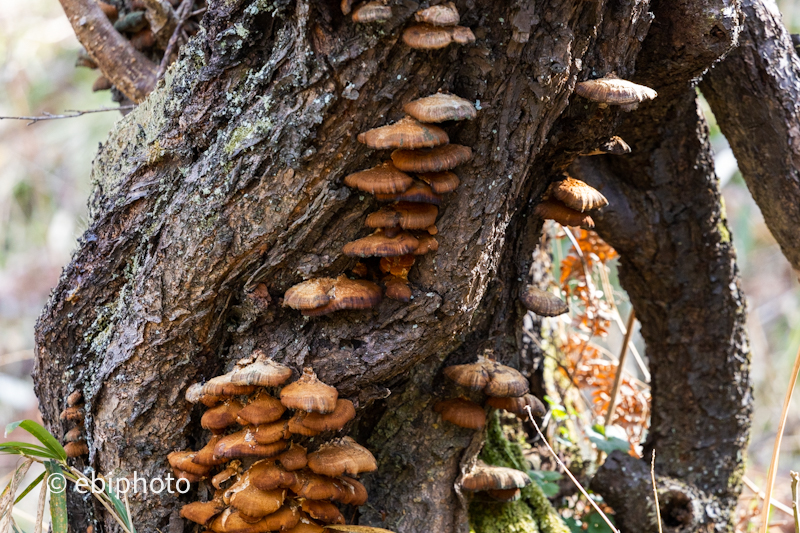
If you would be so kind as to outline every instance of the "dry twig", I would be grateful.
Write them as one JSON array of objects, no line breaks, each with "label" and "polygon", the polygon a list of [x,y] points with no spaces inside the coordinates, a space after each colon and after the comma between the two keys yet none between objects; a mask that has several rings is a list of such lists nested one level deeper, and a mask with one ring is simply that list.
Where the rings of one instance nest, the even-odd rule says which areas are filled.
[{"label": "dry twig", "polygon": [[89,110],[65,110],[65,114],[56,115],[46,112],[38,116],[0,116],[0,120],[28,120],[30,125],[40,121],[55,120],[79,117],[87,114],[114,111],[133,110],[137,105],[122,105],[124,106],[112,107],[107,107]]}]

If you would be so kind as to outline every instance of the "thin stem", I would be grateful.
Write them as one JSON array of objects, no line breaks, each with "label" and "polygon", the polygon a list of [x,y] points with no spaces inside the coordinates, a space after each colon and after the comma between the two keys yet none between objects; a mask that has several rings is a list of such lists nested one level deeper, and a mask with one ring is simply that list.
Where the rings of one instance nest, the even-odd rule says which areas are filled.
[{"label": "thin stem", "polygon": [[159,79],[162,77],[170,63],[170,58],[175,48],[183,26],[186,21],[190,16],[190,10],[195,0],[183,0],[177,11],[177,24],[169,40],[163,57],[156,74],[156,78]]},{"label": "thin stem", "polygon": [[655,476],[654,469],[655,457],[656,453],[654,448],[652,451],[651,466],[650,470],[654,496],[657,514],[657,518],[658,528],[659,533],[663,533],[662,526],[662,522],[660,512],[660,507],[657,489]]},{"label": "thin stem", "polygon": [[776,476],[781,442],[787,419],[790,403],[793,395],[794,385],[800,372],[800,347],[795,358],[794,364],[791,375],[791,379],[785,395],[783,407],[775,441],[770,466],[768,472],[767,483],[761,517],[762,523],[760,529],[760,533],[766,533],[769,526],[768,521],[771,497]]},{"label": "thin stem", "polygon": [[525,409],[529,420],[533,425],[537,433],[548,450],[552,455],[559,466],[564,469],[564,471],[570,479],[592,506],[600,515],[612,531],[616,533],[620,533],[607,516],[599,507],[561,460],[553,449],[549,444],[537,424],[532,415],[530,406],[525,405]]},{"label": "thin stem", "polygon": [[[757,498],[764,500],[765,494],[751,479],[746,476],[743,476],[743,483],[752,491],[753,491]],[[791,516],[793,515],[792,509],[788,506],[777,500],[773,498],[771,501],[771,505],[782,512]]]},{"label": "thin stem", "polygon": [[26,120],[30,121],[28,125],[41,121],[65,119],[79,117],[87,114],[114,111],[133,110],[137,105],[123,105],[125,106],[111,107],[106,107],[88,110],[66,110],[65,114],[56,115],[45,112],[39,116],[0,116],[0,120]]},{"label": "thin stem", "polygon": [[798,481],[800,481],[800,473],[791,470],[790,475],[792,480],[791,487],[792,495],[793,515],[795,527],[795,533],[800,533],[800,518],[798,515],[798,493],[797,489]]},{"label": "thin stem", "polygon": [[626,328],[626,331],[619,357],[618,362],[617,370],[611,393],[609,407],[606,413],[604,423],[604,427],[608,426],[611,422],[616,406],[620,387],[622,380],[624,366],[634,326],[635,318],[635,311],[631,309]]},{"label": "thin stem", "polygon": [[46,499],[48,488],[48,480],[49,476],[46,471],[41,483],[37,509],[37,514],[34,529],[34,533],[42,533],[44,515],[44,511],[46,504]]},{"label": "thin stem", "polygon": [[[125,533],[131,533],[131,532],[127,525],[110,505],[113,503],[104,492],[96,492],[90,483],[91,490],[90,491],[95,497],[105,508],[118,524],[121,526]],[[92,481],[74,467],[65,465],[73,475],[88,482]]]}]

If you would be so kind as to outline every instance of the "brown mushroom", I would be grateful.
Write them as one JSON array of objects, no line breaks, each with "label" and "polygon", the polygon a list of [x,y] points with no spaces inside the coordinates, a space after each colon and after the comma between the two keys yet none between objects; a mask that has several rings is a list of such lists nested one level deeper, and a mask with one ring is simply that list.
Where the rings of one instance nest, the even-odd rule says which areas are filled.
[{"label": "brown mushroom", "polygon": [[358,135],[358,141],[375,149],[386,149],[405,148],[412,149],[433,147],[449,143],[449,139],[445,131],[436,126],[421,123],[415,119],[407,116],[393,124],[373,129]]},{"label": "brown mushroom", "polygon": [[344,517],[336,506],[327,501],[319,500],[303,500],[301,503],[301,510],[308,514],[311,518],[322,521],[327,524],[341,524],[345,522]]},{"label": "brown mushroom", "polygon": [[334,480],[328,477],[316,474],[306,470],[296,472],[296,482],[289,489],[299,497],[314,500],[327,500],[340,498],[342,494],[342,486]]},{"label": "brown mushroom", "polygon": [[380,22],[384,22],[392,18],[392,8],[380,0],[375,0],[366,3],[358,7],[353,13],[351,18],[355,22],[359,23]]},{"label": "brown mushroom", "polygon": [[75,406],[81,403],[83,398],[83,394],[80,390],[76,390],[71,393],[67,398],[67,406]]},{"label": "brown mushroom", "polygon": [[370,214],[365,221],[366,226],[372,228],[390,228],[398,226],[404,229],[423,229],[427,228],[435,223],[438,213],[438,209],[435,205],[431,204],[412,202],[398,202],[382,208],[378,211]]},{"label": "brown mushroom", "polygon": [[296,309],[302,310],[319,308],[329,303],[330,299],[329,293],[334,286],[335,278],[314,278],[295,285],[286,291],[284,298],[284,305]]},{"label": "brown mushroom", "polygon": [[64,450],[67,456],[68,457],[73,458],[78,457],[84,455],[88,455],[89,451],[87,444],[84,440],[75,440],[77,441],[67,442],[64,446]]},{"label": "brown mushroom", "polygon": [[83,439],[83,426],[78,426],[73,428],[66,433],[64,437],[64,442],[74,442],[79,441]]},{"label": "brown mushroom", "polygon": [[430,252],[434,252],[438,250],[438,242],[434,236],[430,235],[423,235],[417,237],[419,243],[417,247],[413,252],[413,255],[417,256],[419,255],[423,255]]},{"label": "brown mushroom", "polygon": [[463,98],[450,94],[441,92],[433,95],[415,100],[406,104],[403,109],[407,114],[424,123],[436,123],[450,121],[470,120],[475,118],[477,114],[475,106],[469,101]]},{"label": "brown mushroom", "polygon": [[410,27],[405,30],[402,37],[405,44],[414,49],[433,50],[447,47],[450,43],[465,44],[470,43],[475,41],[475,36],[469,28],[459,26],[449,27],[439,27],[427,24],[418,24]]},{"label": "brown mushroom", "polygon": [[286,533],[324,533],[325,529],[321,526],[316,523],[307,516],[301,513],[300,518],[296,526],[286,531]]},{"label": "brown mushroom", "polygon": [[217,489],[222,489],[223,485],[232,479],[234,479],[241,474],[241,462],[238,460],[234,460],[229,462],[223,470],[213,476],[211,480],[212,485]]},{"label": "brown mushroom", "polygon": [[324,444],[315,452],[308,454],[308,466],[313,472],[328,476],[338,476],[344,474],[356,475],[362,472],[369,472],[377,469],[376,460],[369,450],[358,444],[350,437],[346,436]]},{"label": "brown mushroom", "polygon": [[657,92],[651,88],[628,81],[612,77],[605,77],[599,79],[583,81],[576,84],[575,90],[576,94],[590,100],[604,104],[628,106],[634,106],[639,103],[657,97]]},{"label": "brown mushroom", "polygon": [[515,501],[521,499],[521,490],[518,488],[514,488],[510,489],[491,489],[486,491],[489,496],[496,500],[506,502]]},{"label": "brown mushroom", "polygon": [[84,413],[84,404],[69,406],[60,413],[60,420],[77,421],[83,421],[85,416]]},{"label": "brown mushroom", "polygon": [[419,241],[410,234],[403,230],[393,237],[388,237],[384,231],[379,229],[371,235],[346,244],[343,248],[344,255],[355,257],[366,257],[375,256],[379,257],[404,255],[412,252],[419,246]]},{"label": "brown mushroom", "polygon": [[441,414],[443,420],[468,429],[478,430],[484,427],[486,420],[486,415],[484,409],[476,403],[464,398],[457,398],[437,402],[434,406],[434,411]]},{"label": "brown mushroom", "polygon": [[216,445],[222,437],[222,435],[213,435],[205,446],[198,451],[192,461],[197,464],[209,466],[215,466],[227,462],[227,459],[215,456],[214,452]]},{"label": "brown mushroom", "polygon": [[280,394],[281,403],[289,408],[310,412],[330,413],[335,410],[339,392],[335,388],[320,381],[311,367],[306,367],[301,378],[283,388]]},{"label": "brown mushroom", "polygon": [[390,275],[383,277],[383,281],[386,288],[385,294],[387,298],[393,299],[397,301],[405,302],[409,302],[413,294],[411,289],[408,284],[408,280],[397,276]]},{"label": "brown mushroom", "polygon": [[258,426],[251,428],[253,434],[256,441],[260,444],[270,444],[278,441],[282,439],[289,439],[291,436],[288,426],[288,421],[284,420],[279,420],[272,423]]},{"label": "brown mushroom", "polygon": [[527,486],[531,481],[530,477],[524,472],[511,468],[488,465],[482,461],[479,460],[473,469],[463,477],[461,485],[463,489],[471,491],[498,490],[518,489]]},{"label": "brown mushroom", "polygon": [[449,171],[442,171],[444,172],[422,173],[418,174],[418,177],[430,185],[433,192],[437,194],[445,194],[454,191],[459,186],[460,181],[457,175]]},{"label": "brown mushroom", "polygon": [[198,464],[193,462],[197,452],[188,450],[184,451],[172,451],[167,457],[169,463],[174,469],[183,471],[193,475],[203,476],[207,475],[211,470],[211,466]]},{"label": "brown mushroom", "polygon": [[352,478],[345,476],[341,476],[337,478],[337,482],[340,488],[340,494],[335,499],[346,505],[360,506],[367,502],[368,494],[363,484]]},{"label": "brown mushroom", "polygon": [[287,366],[276,362],[271,359],[261,350],[258,349],[253,351],[250,358],[244,359],[238,362],[236,367],[231,373],[231,383],[237,385],[251,385],[261,387],[273,387],[282,385],[292,376],[293,372],[291,368]]},{"label": "brown mushroom", "polygon": [[415,181],[406,191],[396,194],[386,194],[376,193],[375,196],[378,201],[403,201],[427,203],[437,205],[441,204],[442,197],[434,193],[429,185],[421,181]]},{"label": "brown mushroom", "polygon": [[190,483],[195,483],[205,479],[206,476],[194,474],[175,468],[174,467],[173,472],[175,475],[177,480],[184,479]]},{"label": "brown mushroom", "polygon": [[256,441],[254,433],[250,427],[223,437],[216,445],[214,451],[215,456],[229,458],[258,457],[271,457],[280,453],[286,449],[289,445],[289,441],[281,440],[268,444],[260,444]]},{"label": "brown mushroom", "polygon": [[193,502],[185,505],[181,508],[180,515],[181,517],[201,525],[208,525],[214,518],[225,510],[226,506],[221,500],[216,499],[206,502]]},{"label": "brown mushroom", "polygon": [[560,315],[568,312],[569,308],[568,304],[553,294],[532,285],[528,285],[524,291],[520,294],[520,300],[527,309],[541,316],[551,317]]},{"label": "brown mushroom", "polygon": [[283,507],[273,514],[264,517],[263,522],[268,529],[268,531],[284,531],[295,527],[298,523],[300,519],[300,514],[298,509],[295,506],[285,505]]},{"label": "brown mushroom", "polygon": [[318,316],[328,314],[337,310],[352,309],[367,309],[373,307],[379,303],[381,299],[381,295],[380,288],[372,282],[365,280],[352,280],[344,275],[340,275],[335,281],[330,293],[330,301],[324,306],[314,309],[305,309],[301,312],[306,316]]},{"label": "brown mushroom", "polygon": [[237,416],[239,412],[243,407],[242,403],[234,399],[230,399],[215,407],[208,409],[203,415],[201,419],[201,426],[215,433],[223,432],[226,428],[237,423]]},{"label": "brown mushroom", "polygon": [[285,468],[277,464],[272,459],[257,462],[251,467],[249,471],[251,483],[256,487],[262,490],[272,490],[278,488],[290,488],[296,481],[296,477],[294,473],[286,470]]},{"label": "brown mushroom", "polygon": [[565,179],[554,183],[550,186],[550,194],[569,208],[582,212],[600,208],[608,204],[608,200],[597,190],[582,181],[567,176]]},{"label": "brown mushroom", "polygon": [[239,423],[243,425],[250,424],[257,426],[274,422],[280,419],[286,409],[280,401],[265,392],[261,392],[238,412]]},{"label": "brown mushroom", "polygon": [[271,531],[264,522],[264,518],[254,523],[251,523],[245,520],[239,511],[234,508],[230,507],[215,517],[207,527],[212,531],[216,533],[265,533]]},{"label": "brown mushroom", "polygon": [[397,168],[409,172],[424,173],[439,172],[451,169],[471,159],[473,151],[469,147],[456,144],[449,144],[428,150],[415,150],[399,149],[392,152],[392,160]]},{"label": "brown mushroom", "polygon": [[203,386],[203,393],[215,396],[227,396],[248,395],[255,391],[256,386],[233,384],[231,381],[232,374],[228,373],[220,376],[217,376],[207,381]]},{"label": "brown mushroom", "polygon": [[550,219],[555,221],[564,226],[578,226],[586,228],[594,228],[594,221],[590,216],[570,208],[558,201],[554,200],[544,200],[537,205],[534,209],[534,214],[543,219]]},{"label": "brown mushroom", "polygon": [[291,433],[304,436],[315,436],[322,432],[320,431],[314,430],[303,425],[302,421],[309,413],[298,410],[291,418],[288,422],[288,428]]},{"label": "brown mushroom", "polygon": [[294,471],[306,467],[307,463],[307,456],[306,449],[298,444],[292,443],[289,449],[274,458],[276,462],[281,464],[287,471]]},{"label": "brown mushroom", "polygon": [[347,423],[355,417],[356,412],[353,404],[350,400],[342,399],[337,399],[336,406],[332,413],[327,414],[309,413],[299,422],[304,426],[310,429],[318,432],[342,429]]},{"label": "brown mushroom", "polygon": [[448,2],[415,12],[415,21],[430,24],[436,26],[452,26],[456,25],[460,22],[460,18],[458,10],[453,2]]},{"label": "brown mushroom", "polygon": [[233,493],[230,499],[230,504],[248,517],[259,519],[275,512],[282,507],[286,494],[285,489],[267,490],[260,490],[250,482],[243,487]]},{"label": "brown mushroom", "polygon": [[517,397],[522,396],[528,392],[529,387],[527,379],[515,369],[498,363],[491,359],[479,355],[477,363],[451,366],[444,368],[444,373],[447,378],[471,390],[482,391],[489,396],[508,397]]},{"label": "brown mushroom", "polygon": [[190,403],[202,403],[208,407],[212,407],[216,405],[224,399],[224,397],[206,393],[204,389],[204,384],[200,383],[195,383],[188,387],[184,398]]},{"label": "brown mushroom", "polygon": [[487,400],[487,404],[492,407],[508,411],[522,418],[527,418],[527,413],[526,406],[530,408],[533,416],[541,417],[545,415],[546,410],[542,402],[532,394],[528,393],[520,397],[491,397]]},{"label": "brown mushroom", "polygon": [[112,23],[116,21],[118,17],[118,11],[117,7],[111,4],[98,0],[97,4],[106,16]]},{"label": "brown mushroom", "polygon": [[408,175],[397,169],[391,161],[387,161],[370,169],[354,173],[349,175],[344,178],[344,183],[348,186],[372,194],[378,193],[389,194],[401,193],[413,184],[413,179]]}]

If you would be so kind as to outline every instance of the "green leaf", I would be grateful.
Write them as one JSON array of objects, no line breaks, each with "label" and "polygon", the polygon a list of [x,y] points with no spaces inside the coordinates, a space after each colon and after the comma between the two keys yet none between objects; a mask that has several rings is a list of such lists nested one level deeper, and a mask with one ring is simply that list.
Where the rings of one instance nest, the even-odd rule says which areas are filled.
[{"label": "green leaf", "polygon": [[0,443],[0,453],[5,453],[19,455],[26,455],[54,459],[58,459],[58,456],[48,448],[25,442],[13,441]]},{"label": "green leaf", "polygon": [[590,441],[596,445],[599,450],[607,454],[617,450],[627,453],[630,449],[630,445],[627,440],[613,435],[611,426],[605,429],[606,436],[591,429],[587,430],[587,435]]},{"label": "green leaf", "polygon": [[[16,499],[15,504],[22,500],[27,494],[39,484],[45,476],[46,472],[42,472],[32,483],[28,485]],[[42,490],[47,490],[43,488]]]},{"label": "green leaf", "polygon": [[[51,529],[52,533],[68,533],[68,519],[66,501],[66,491],[62,490],[58,492],[51,491],[50,499]],[[66,480],[60,465],[55,461],[49,460],[45,462],[45,466],[48,476],[60,476],[64,483],[64,487],[66,490]]]},{"label": "green leaf", "polygon": [[[588,524],[588,528],[584,531],[596,533],[614,533],[613,531],[598,513],[595,511],[584,517],[584,521]],[[612,516],[608,518],[614,523]]]},{"label": "green leaf", "polygon": [[19,427],[27,431],[39,440],[43,445],[54,453],[62,462],[66,461],[67,456],[65,450],[57,440],[43,427],[39,424],[31,420],[25,420],[8,424],[4,433],[7,435]]},{"label": "green leaf", "polygon": [[126,506],[124,504],[114,493],[111,489],[110,483],[105,483],[105,491],[111,500],[117,514],[121,520],[128,528],[131,533],[136,533],[136,531],[127,512]]},{"label": "green leaf", "polygon": [[585,533],[582,527],[582,522],[571,517],[562,517],[562,519],[569,529],[571,533]]}]

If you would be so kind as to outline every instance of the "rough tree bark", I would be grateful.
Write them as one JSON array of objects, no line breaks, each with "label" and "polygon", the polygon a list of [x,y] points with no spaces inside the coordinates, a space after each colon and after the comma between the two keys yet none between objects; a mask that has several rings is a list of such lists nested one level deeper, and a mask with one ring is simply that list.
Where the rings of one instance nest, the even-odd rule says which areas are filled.
[{"label": "rough tree bark", "polygon": [[[647,448],[659,448],[659,471],[670,483],[667,526],[669,531],[728,530],[747,436],[749,396],[744,312],[730,240],[721,211],[703,120],[697,112],[693,87],[697,79],[735,44],[741,24],[738,2],[722,0],[588,0],[491,2],[458,0],[462,20],[477,36],[475,45],[432,52],[411,51],[398,38],[419,5],[411,0],[392,1],[394,18],[383,26],[353,25],[331,0],[211,1],[203,20],[203,28],[147,99],[116,126],[94,162],[90,225],[38,323],[36,384],[45,421],[56,436],[64,433],[57,416],[68,393],[82,389],[87,402],[88,465],[113,476],[164,474],[168,452],[196,445],[203,438],[198,411],[182,399],[187,385],[218,374],[257,347],[297,369],[307,365],[359,405],[359,421],[353,434],[376,453],[380,470],[366,480],[371,499],[357,520],[401,532],[466,531],[465,515],[452,488],[472,435],[464,429],[435,428],[431,404],[443,392],[442,364],[469,360],[488,347],[502,361],[520,365],[520,309],[514,301],[529,272],[543,223],[531,213],[546,186],[566,168],[601,187],[612,203],[598,219],[600,233],[621,253],[623,282],[641,319],[653,376],[653,425]],[[377,203],[342,186],[341,177],[386,158],[356,142],[355,134],[400,118],[402,104],[442,88],[481,103],[477,121],[448,128],[452,141],[473,147],[475,158],[458,170],[463,185],[441,206],[438,254],[422,258],[411,273],[415,297],[409,305],[387,300],[371,312],[347,312],[310,320],[278,305],[285,290],[305,277],[341,274],[354,264],[340,253],[343,244],[367,233],[362,221]],[[598,106],[571,95],[576,82],[612,73],[654,86],[660,97],[631,114]],[[654,531],[651,509],[634,475],[614,474],[611,460],[597,480],[597,489],[616,505],[622,531]],[[139,531],[183,531],[177,498],[164,494],[131,501]],[[116,530],[110,519],[70,493],[73,530]],[[635,153],[622,157],[577,158],[613,134],[622,134]],[[628,510],[625,498],[640,505]]]}]

